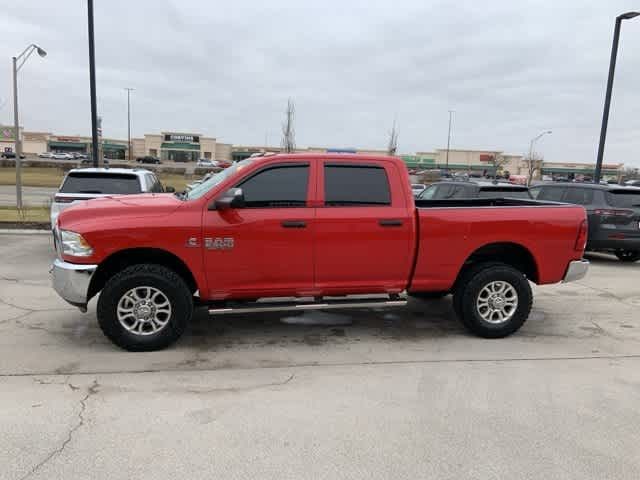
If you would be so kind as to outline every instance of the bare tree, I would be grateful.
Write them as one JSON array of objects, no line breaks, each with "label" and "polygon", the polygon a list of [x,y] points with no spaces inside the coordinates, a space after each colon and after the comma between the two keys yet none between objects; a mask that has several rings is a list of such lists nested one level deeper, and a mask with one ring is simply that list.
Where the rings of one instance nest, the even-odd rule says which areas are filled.
[{"label": "bare tree", "polygon": [[621,180],[625,181],[632,180],[639,180],[640,178],[640,170],[636,167],[626,167],[621,173]]},{"label": "bare tree", "polygon": [[544,157],[534,151],[529,154],[523,158],[527,173],[527,185],[529,185],[533,179],[535,174],[539,171],[541,171]]},{"label": "bare tree", "polygon": [[282,137],[281,144],[282,150],[286,153],[291,153],[295,152],[295,131],[294,126],[295,106],[293,100],[289,97],[287,104],[286,115],[285,120],[282,125]]},{"label": "bare tree", "polygon": [[395,119],[394,119],[391,130],[389,133],[389,140],[387,150],[388,155],[395,156],[397,151],[398,145],[398,132]]},{"label": "bare tree", "polygon": [[498,152],[496,152],[490,157],[489,163],[493,168],[495,176],[502,170],[503,166],[507,164],[509,160],[505,156]]}]

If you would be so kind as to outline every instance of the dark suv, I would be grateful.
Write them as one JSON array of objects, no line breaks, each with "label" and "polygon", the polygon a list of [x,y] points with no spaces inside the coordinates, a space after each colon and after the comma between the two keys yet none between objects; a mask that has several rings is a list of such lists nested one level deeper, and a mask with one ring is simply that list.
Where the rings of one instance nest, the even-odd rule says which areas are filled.
[{"label": "dark suv", "polygon": [[427,200],[460,199],[469,198],[498,198],[502,197],[531,199],[527,186],[522,185],[518,185],[505,182],[496,182],[488,180],[470,180],[468,181],[443,181],[434,183],[421,192],[416,199]]},{"label": "dark suv", "polygon": [[562,183],[531,186],[530,190],[533,197],[540,200],[553,201],[583,205],[587,211],[589,228],[587,250],[613,252],[621,261],[634,262],[640,259],[640,188],[615,185]]}]

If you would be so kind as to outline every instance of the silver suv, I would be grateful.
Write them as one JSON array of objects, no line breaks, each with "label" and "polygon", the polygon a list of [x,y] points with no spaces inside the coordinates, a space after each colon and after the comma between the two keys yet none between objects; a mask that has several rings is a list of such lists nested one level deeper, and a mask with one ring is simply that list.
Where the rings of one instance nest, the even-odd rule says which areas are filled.
[{"label": "silver suv", "polygon": [[154,172],[144,169],[106,168],[84,168],[70,170],[65,177],[58,191],[55,195],[52,202],[50,216],[52,229],[60,212],[78,202],[106,196],[146,193],[157,193],[174,191],[171,187],[164,188]]}]

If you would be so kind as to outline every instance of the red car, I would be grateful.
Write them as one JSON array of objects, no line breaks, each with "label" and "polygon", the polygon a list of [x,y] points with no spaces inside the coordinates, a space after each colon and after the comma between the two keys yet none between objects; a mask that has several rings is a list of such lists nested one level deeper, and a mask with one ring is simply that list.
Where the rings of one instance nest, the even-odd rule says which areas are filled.
[{"label": "red car", "polygon": [[184,194],[151,194],[95,199],[67,209],[58,218],[54,231],[57,256],[52,266],[53,286],[65,300],[85,311],[88,301],[99,293],[96,316],[103,331],[115,344],[132,351],[155,350],[168,346],[180,337],[192,315],[195,296],[214,315],[245,312],[402,306],[409,295],[432,297],[453,293],[453,305],[464,326],[482,337],[503,337],[518,330],[530,314],[532,294],[529,282],[544,284],[581,279],[589,266],[582,258],[586,240],[586,219],[584,207],[525,199],[495,198],[414,201],[404,162],[393,157],[344,154],[281,154],[246,159],[229,167]]}]

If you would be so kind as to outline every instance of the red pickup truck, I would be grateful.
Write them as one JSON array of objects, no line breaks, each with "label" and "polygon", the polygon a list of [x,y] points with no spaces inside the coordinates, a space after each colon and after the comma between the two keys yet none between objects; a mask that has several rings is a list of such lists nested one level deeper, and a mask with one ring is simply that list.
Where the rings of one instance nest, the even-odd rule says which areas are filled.
[{"label": "red pickup truck", "polygon": [[517,331],[527,318],[533,302],[529,281],[543,285],[584,277],[589,263],[582,259],[587,235],[585,209],[577,206],[523,199],[496,198],[414,201],[406,167],[402,161],[393,157],[343,154],[281,154],[250,158],[235,164],[184,194],[149,194],[102,198],[81,203],[61,213],[53,230],[57,256],[52,266],[53,287],[65,300],[85,311],[89,300],[99,293],[97,315],[101,329],[116,344],[128,350],[157,350],[177,341],[191,317],[195,305],[207,305],[212,315],[267,311],[400,306],[407,303],[407,296],[436,297],[452,293],[454,309],[465,326],[475,334],[488,338],[502,337]]}]

